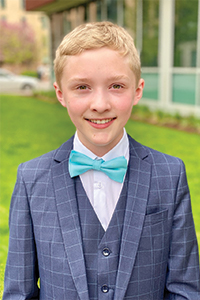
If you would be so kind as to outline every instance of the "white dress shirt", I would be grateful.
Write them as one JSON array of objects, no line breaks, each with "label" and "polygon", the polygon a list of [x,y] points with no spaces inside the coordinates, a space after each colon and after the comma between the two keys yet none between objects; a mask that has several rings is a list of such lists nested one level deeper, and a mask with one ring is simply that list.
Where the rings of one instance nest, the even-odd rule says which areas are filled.
[{"label": "white dress shirt", "polygon": [[[111,179],[104,173],[100,171],[90,170],[80,175],[81,180],[86,193],[103,228],[106,231],[111,219],[120,195],[123,185],[124,184],[115,181]],[[77,133],[75,133],[74,142],[73,146],[75,150],[84,154],[93,159],[98,159],[102,158],[105,162],[120,156],[124,156],[127,160],[127,165],[129,160],[129,143],[126,131],[124,128],[124,133],[122,138],[117,145],[102,157],[98,157],[82,144],[79,139]]]}]

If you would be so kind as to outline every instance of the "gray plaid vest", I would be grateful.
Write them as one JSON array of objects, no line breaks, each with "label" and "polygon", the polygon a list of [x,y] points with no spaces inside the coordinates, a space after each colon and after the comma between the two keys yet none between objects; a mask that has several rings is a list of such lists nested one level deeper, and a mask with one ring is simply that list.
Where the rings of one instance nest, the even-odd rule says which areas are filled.
[{"label": "gray plaid vest", "polygon": [[123,227],[124,216],[126,207],[127,189],[127,177],[126,179],[119,199],[110,223],[108,228],[105,232],[91,204],[86,194],[79,177],[76,177],[76,191],[79,214],[82,236],[83,252],[84,254],[86,270],[88,286],[90,300],[109,300],[113,299],[114,295],[116,279],[118,267],[120,250],[121,238]]}]

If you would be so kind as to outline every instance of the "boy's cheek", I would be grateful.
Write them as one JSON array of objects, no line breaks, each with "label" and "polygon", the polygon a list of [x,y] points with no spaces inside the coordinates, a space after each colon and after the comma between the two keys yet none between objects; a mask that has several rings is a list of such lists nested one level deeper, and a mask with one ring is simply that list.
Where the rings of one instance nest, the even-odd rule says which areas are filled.
[{"label": "boy's cheek", "polygon": [[134,106],[134,101],[131,99],[121,99],[121,101],[118,105],[118,107],[117,107],[119,111],[126,113],[127,111],[132,110],[133,104]]}]

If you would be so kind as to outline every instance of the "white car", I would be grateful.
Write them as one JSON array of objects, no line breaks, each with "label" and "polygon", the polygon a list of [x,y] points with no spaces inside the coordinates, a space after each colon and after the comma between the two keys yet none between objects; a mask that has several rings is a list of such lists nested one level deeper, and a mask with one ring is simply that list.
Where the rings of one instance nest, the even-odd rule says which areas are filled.
[{"label": "white car", "polygon": [[26,90],[31,91],[37,88],[38,84],[38,79],[30,76],[16,75],[13,73],[5,69],[1,68],[0,69],[0,93],[5,91],[8,92],[23,90]]}]

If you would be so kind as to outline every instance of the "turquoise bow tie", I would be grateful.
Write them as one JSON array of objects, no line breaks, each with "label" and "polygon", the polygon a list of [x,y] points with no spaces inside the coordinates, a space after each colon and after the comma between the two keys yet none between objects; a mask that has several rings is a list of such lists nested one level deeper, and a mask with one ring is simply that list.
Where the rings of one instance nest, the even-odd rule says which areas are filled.
[{"label": "turquoise bow tie", "polygon": [[72,150],[69,159],[69,172],[71,177],[74,177],[84,173],[87,171],[92,169],[104,172],[107,176],[108,176],[113,180],[122,183],[127,169],[127,161],[124,156],[122,156],[106,161],[102,160],[104,159],[94,160],[85,155],[74,150]]}]

